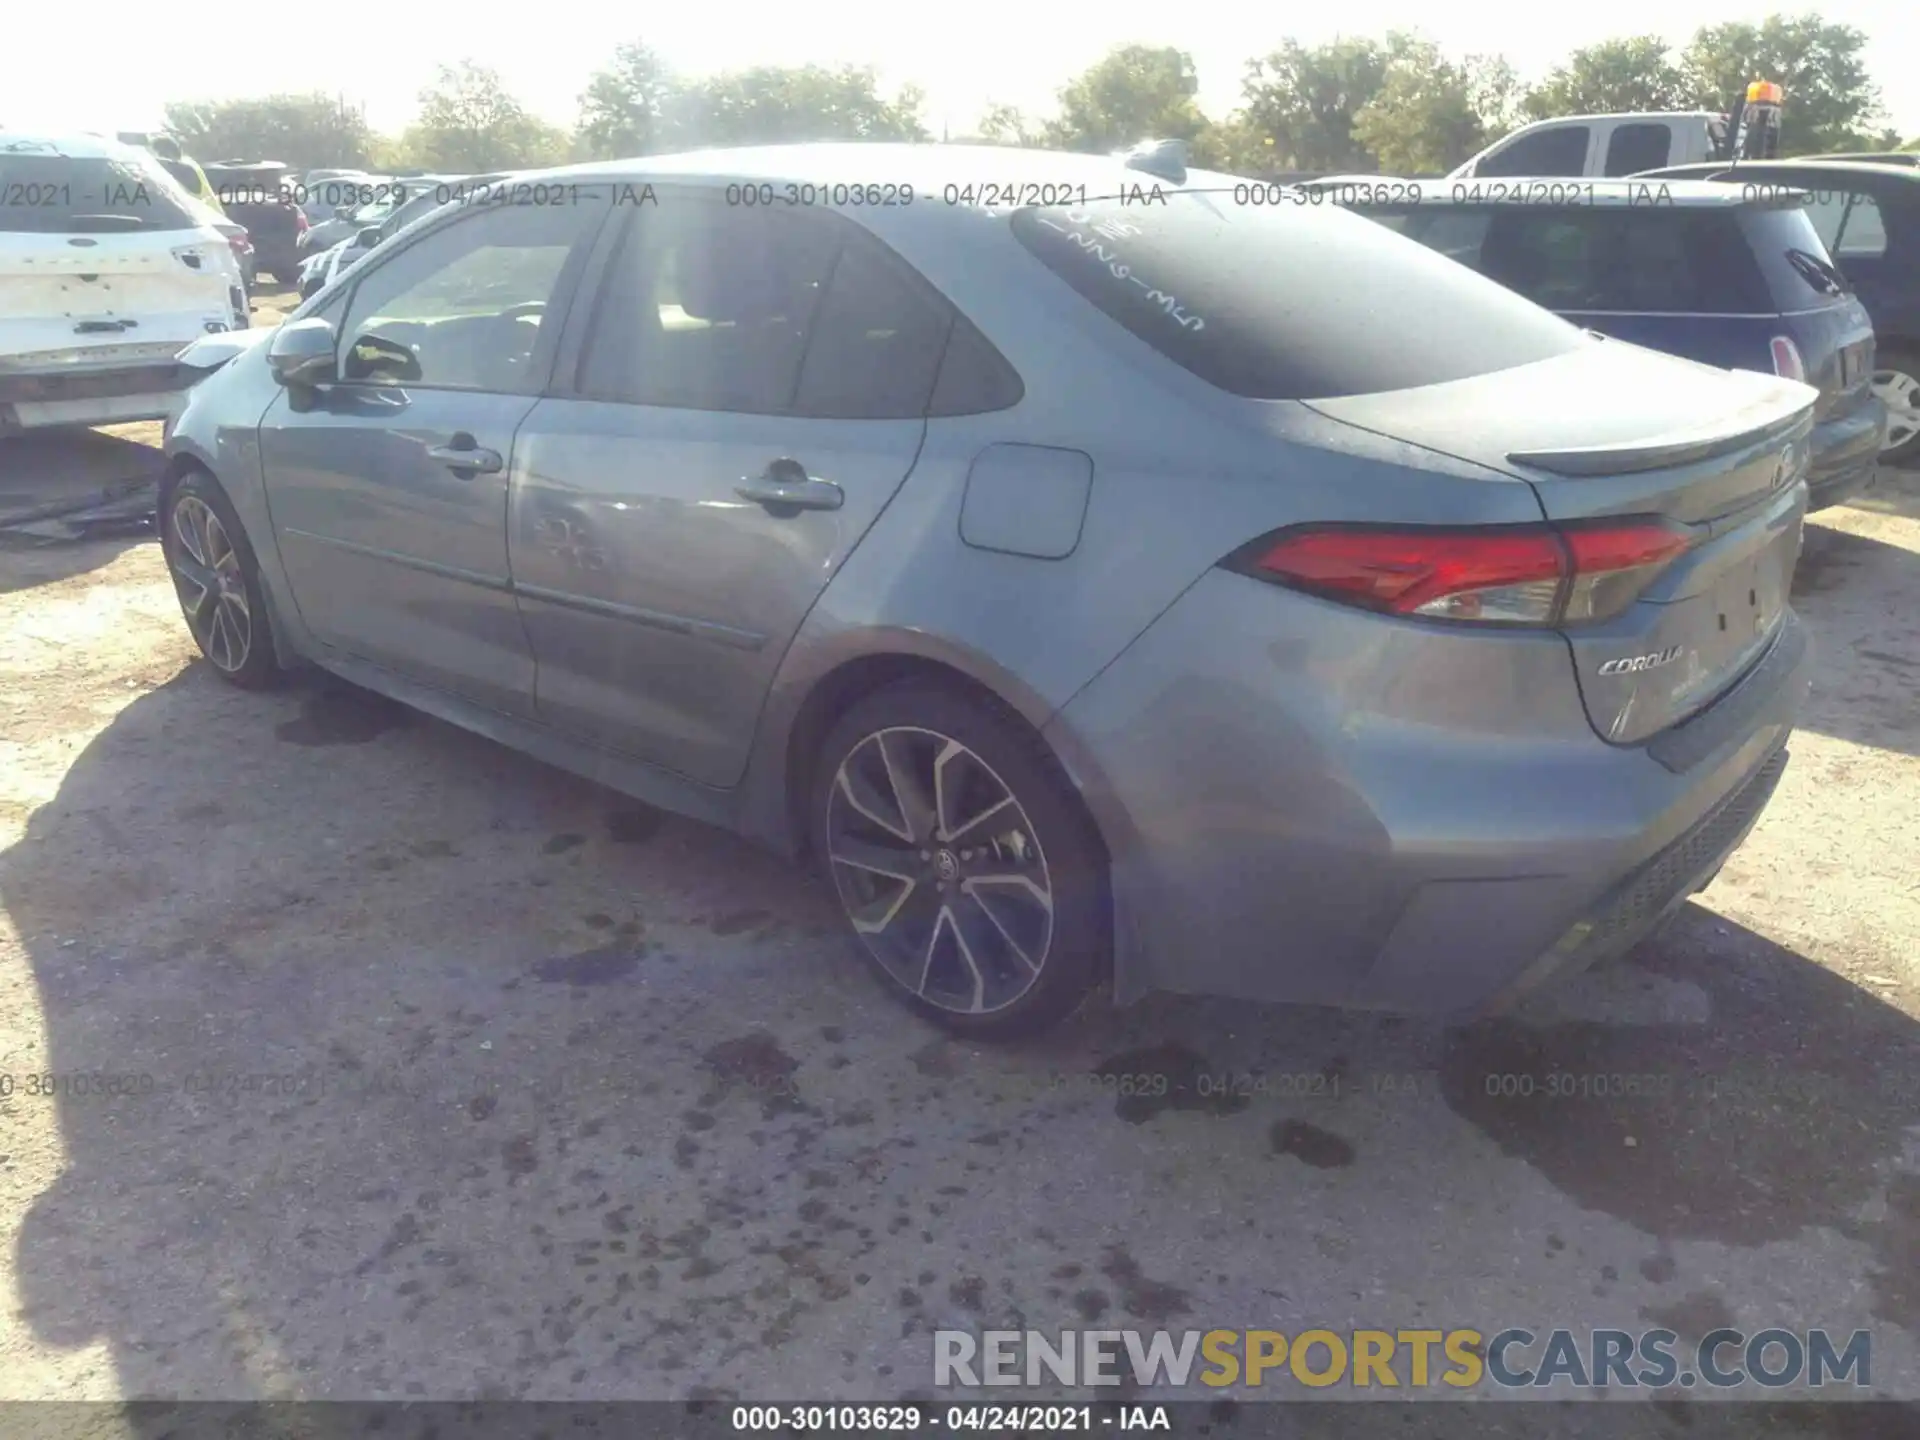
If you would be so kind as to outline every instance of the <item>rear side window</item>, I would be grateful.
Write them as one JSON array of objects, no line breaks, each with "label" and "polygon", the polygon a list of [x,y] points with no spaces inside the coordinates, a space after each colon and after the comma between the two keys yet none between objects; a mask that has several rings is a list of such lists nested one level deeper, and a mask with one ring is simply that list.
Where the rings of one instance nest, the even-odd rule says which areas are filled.
[{"label": "rear side window", "polygon": [[1498,287],[1367,220],[1329,206],[1291,205],[1272,208],[1235,205],[1230,194],[1181,189],[1155,203],[1100,201],[1078,208],[1036,208],[1017,211],[1009,222],[1021,244],[1080,296],[1155,350],[1222,391],[1255,399],[1322,399],[1431,385],[1528,364],[1566,352],[1583,343],[1578,331]]},{"label": "rear side window", "polygon": [[192,229],[207,219],[166,171],[151,157],[81,158],[36,154],[0,153],[0,233],[122,233]]},{"label": "rear side window", "polygon": [[1636,206],[1629,208],[1503,206],[1499,207],[1447,207],[1415,215],[1407,233],[1540,305],[1556,311],[1709,314],[1769,312],[1776,308],[1739,226],[1739,211]]},{"label": "rear side window", "polygon": [[1589,126],[1570,126],[1543,130],[1521,137],[1505,148],[1476,162],[1475,176],[1575,176],[1584,174],[1590,139]]},{"label": "rear side window", "polygon": [[1617,125],[1609,136],[1604,171],[1606,176],[1628,176],[1666,165],[1670,155],[1671,130],[1667,124],[1658,122],[1635,122]]},{"label": "rear side window", "polygon": [[844,241],[810,328],[794,406],[796,413],[814,418],[914,419],[925,414],[947,340],[952,315],[901,262],[877,244],[850,234]]},{"label": "rear side window", "polygon": [[1824,244],[1808,208],[1799,206],[1754,208],[1743,212],[1743,226],[1752,253],[1756,258],[1773,302],[1769,308],[1787,312],[1799,311],[1853,292]]}]

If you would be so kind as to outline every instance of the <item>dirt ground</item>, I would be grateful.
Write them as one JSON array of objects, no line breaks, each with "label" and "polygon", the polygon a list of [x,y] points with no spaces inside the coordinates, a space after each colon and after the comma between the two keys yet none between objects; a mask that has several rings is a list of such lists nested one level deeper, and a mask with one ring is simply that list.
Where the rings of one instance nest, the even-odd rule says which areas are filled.
[{"label": "dirt ground", "polygon": [[[1747,846],[1658,943],[1519,1015],[1466,1028],[1175,998],[1084,1015],[1046,1043],[988,1051],[945,1042],[891,1005],[841,947],[827,905],[804,877],[723,834],[649,810],[446,726],[330,683],[243,695],[197,664],[154,543],[0,549],[0,1075],[17,1076],[0,1102],[0,1398],[897,1397],[929,1388],[933,1328],[1084,1326],[1670,1327],[1694,1339],[1716,1326],[1871,1329],[1875,1391],[1920,1398],[1920,473],[1812,524],[1795,596],[1819,646],[1817,689],[1780,792]],[[1086,1081],[1100,1070],[1262,1076],[1250,1097],[1122,1100]],[[1496,1097],[1500,1075],[1664,1076],[1652,1094]],[[28,1075],[128,1077],[31,1095]]]}]

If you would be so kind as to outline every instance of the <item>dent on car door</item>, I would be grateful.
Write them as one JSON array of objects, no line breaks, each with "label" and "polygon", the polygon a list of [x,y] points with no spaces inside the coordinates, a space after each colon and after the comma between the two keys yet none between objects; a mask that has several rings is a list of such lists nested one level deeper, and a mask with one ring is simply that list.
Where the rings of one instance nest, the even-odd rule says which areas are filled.
[{"label": "dent on car door", "polygon": [[338,371],[333,383],[284,394],[270,407],[260,429],[264,473],[280,549],[299,616],[318,639],[340,651],[507,713],[528,714],[532,705],[532,656],[510,592],[505,530],[508,465],[516,430],[543,386],[572,277],[603,211],[584,206],[496,206],[463,214],[367,269],[344,308],[339,328]]},{"label": "dent on car door", "polygon": [[516,457],[509,539],[516,591],[538,663],[536,710],[545,721],[712,786],[733,784],[743,771],[762,700],[787,647],[811,605],[915,465],[953,313],[932,287],[858,227],[839,216],[724,206],[712,198],[672,197],[632,212],[591,306],[580,350],[572,393],[543,400],[525,423]]}]

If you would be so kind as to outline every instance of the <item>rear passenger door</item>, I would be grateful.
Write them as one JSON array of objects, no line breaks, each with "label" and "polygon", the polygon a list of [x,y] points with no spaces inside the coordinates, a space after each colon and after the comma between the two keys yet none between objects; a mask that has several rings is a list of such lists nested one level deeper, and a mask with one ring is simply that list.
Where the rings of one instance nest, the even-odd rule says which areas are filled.
[{"label": "rear passenger door", "polygon": [[1615,124],[1607,134],[1603,174],[1609,177],[1631,176],[1672,163],[1674,131],[1670,123],[1662,121],[1630,121]]},{"label": "rear passenger door", "polygon": [[914,466],[955,314],[937,292],[862,228],[833,213],[726,204],[709,192],[660,190],[658,204],[634,205],[604,240],[597,290],[571,321],[552,393],[529,414],[516,444],[508,529],[514,585],[536,661],[536,714],[554,727],[710,785],[729,786],[742,774],[763,697],[802,618]]}]

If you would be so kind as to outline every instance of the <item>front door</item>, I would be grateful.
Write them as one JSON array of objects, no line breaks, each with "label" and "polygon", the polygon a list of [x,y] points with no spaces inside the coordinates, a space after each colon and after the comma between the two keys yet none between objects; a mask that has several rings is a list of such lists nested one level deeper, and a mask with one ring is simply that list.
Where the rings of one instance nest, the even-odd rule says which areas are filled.
[{"label": "front door", "polygon": [[633,210],[598,293],[570,394],[564,374],[524,423],[516,456],[510,544],[515,586],[538,663],[537,712],[552,725],[711,785],[732,785],[743,771],[764,695],[806,613],[915,465],[953,312],[926,282],[851,222],[824,212],[770,211],[682,193]]},{"label": "front door", "polygon": [[275,400],[260,428],[263,471],[279,545],[300,617],[320,640],[349,654],[506,713],[526,715],[532,707],[534,661],[512,595],[506,536],[508,481],[515,436],[542,386],[572,275],[605,210],[589,205],[511,206],[474,207],[368,268],[349,299],[340,328],[339,380],[316,391],[290,391]]}]

